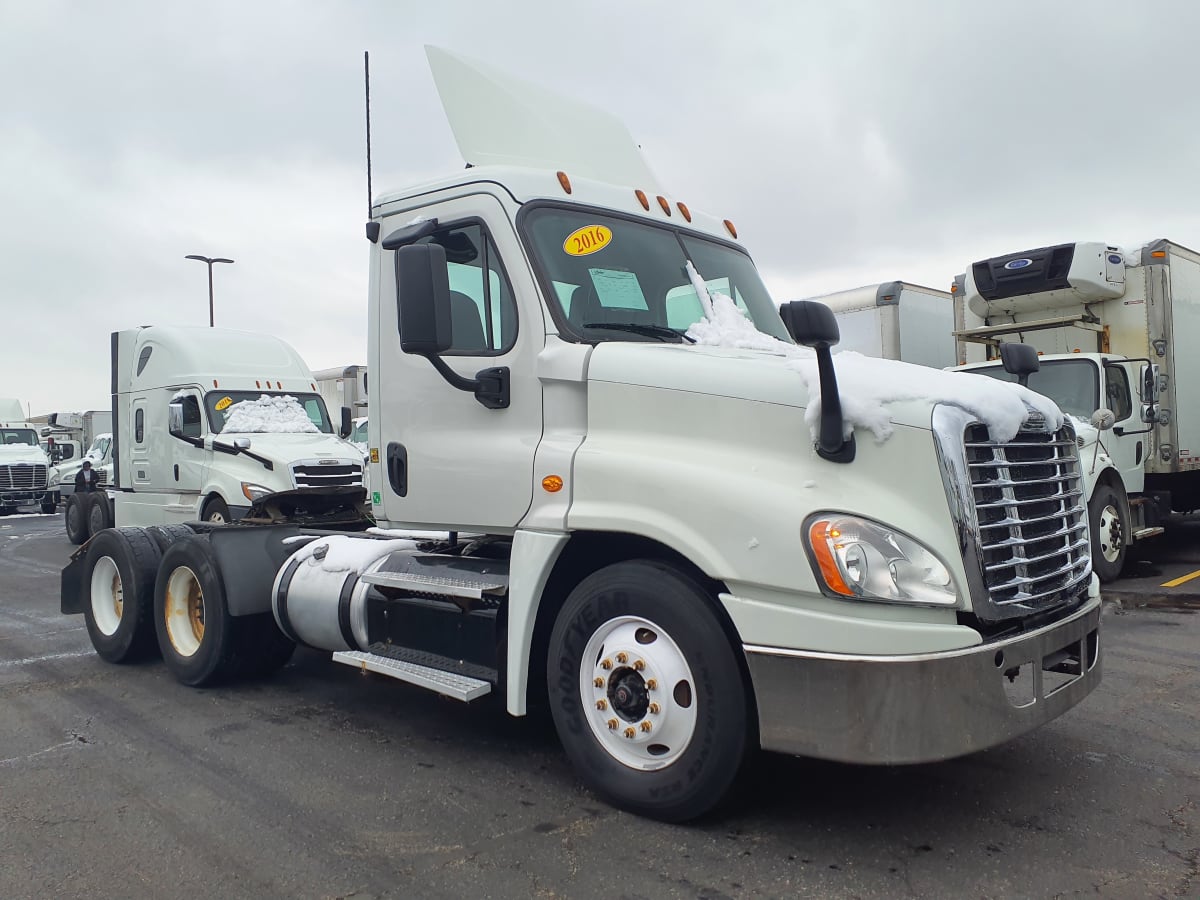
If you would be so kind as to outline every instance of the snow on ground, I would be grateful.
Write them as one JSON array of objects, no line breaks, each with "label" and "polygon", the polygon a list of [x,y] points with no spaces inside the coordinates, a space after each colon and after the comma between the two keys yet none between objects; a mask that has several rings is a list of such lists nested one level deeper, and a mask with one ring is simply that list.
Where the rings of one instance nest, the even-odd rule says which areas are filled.
[{"label": "snow on ground", "polygon": [[[986,423],[994,440],[1010,441],[1033,409],[1042,414],[1055,430],[1062,425],[1062,413],[1051,400],[1024,387],[975,374],[946,371],[897,361],[869,358],[850,350],[837,354],[835,367],[847,438],[855,428],[868,429],[879,443],[884,441],[894,432],[886,404],[905,401],[923,401],[958,406]],[[810,399],[805,418],[816,441],[819,432],[820,412],[820,382],[815,352],[761,333],[728,296],[718,293],[710,296],[703,282],[688,265],[689,273],[709,315],[689,327],[687,335],[699,345],[761,350],[790,358],[789,365],[805,383]]]},{"label": "snow on ground", "polygon": [[320,429],[310,420],[302,405],[291,395],[271,396],[265,394],[256,400],[241,401],[229,407],[226,420],[221,430],[225,433],[319,433]]}]

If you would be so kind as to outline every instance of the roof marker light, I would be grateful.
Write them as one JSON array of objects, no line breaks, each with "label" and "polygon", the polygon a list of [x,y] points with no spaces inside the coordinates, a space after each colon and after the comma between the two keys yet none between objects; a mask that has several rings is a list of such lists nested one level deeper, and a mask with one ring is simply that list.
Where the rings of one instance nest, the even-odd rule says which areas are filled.
[{"label": "roof marker light", "polygon": [[684,203],[678,201],[677,207],[687,222],[691,223],[692,219],[690,211]]},{"label": "roof marker light", "polygon": [[1154,258],[1165,258],[1167,254],[1165,250],[1153,250],[1150,255]]},{"label": "roof marker light", "polygon": [[668,217],[671,215],[671,210],[669,202],[662,196],[660,195],[656,198],[661,208]]},{"label": "roof marker light", "polygon": [[572,189],[570,181],[566,173],[562,171],[557,171],[557,177],[559,182],[566,194],[570,195],[572,193]]},{"label": "roof marker light", "polygon": [[641,204],[644,210],[649,211],[650,207],[649,201],[646,194],[640,189],[635,191],[635,195]]},{"label": "roof marker light", "polygon": [[723,223],[726,229],[732,237],[736,239],[738,235],[735,227],[730,220],[726,219]]}]

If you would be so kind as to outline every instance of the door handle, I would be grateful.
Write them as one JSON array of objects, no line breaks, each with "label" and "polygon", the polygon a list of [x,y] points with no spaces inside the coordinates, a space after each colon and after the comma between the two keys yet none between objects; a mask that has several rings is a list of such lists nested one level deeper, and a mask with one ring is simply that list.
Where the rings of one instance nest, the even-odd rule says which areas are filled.
[{"label": "door handle", "polygon": [[404,498],[407,494],[408,477],[407,466],[407,451],[404,445],[396,442],[392,442],[387,445],[386,452],[386,464],[389,483],[394,493]]}]

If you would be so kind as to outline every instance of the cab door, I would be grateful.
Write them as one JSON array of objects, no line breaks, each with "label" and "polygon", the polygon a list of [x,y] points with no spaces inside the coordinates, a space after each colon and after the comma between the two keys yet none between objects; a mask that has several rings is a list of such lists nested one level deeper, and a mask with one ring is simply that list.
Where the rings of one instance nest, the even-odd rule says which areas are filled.
[{"label": "cab door", "polygon": [[1128,494],[1140,493],[1144,489],[1146,455],[1149,451],[1150,426],[1141,421],[1141,405],[1135,390],[1138,369],[1149,360],[1134,360],[1110,361],[1106,360],[1103,367],[1103,383],[1104,391],[1102,403],[1114,412],[1115,422],[1113,429],[1102,434],[1101,438],[1122,478]]},{"label": "cab door", "polygon": [[[449,529],[508,533],[517,527],[531,506],[534,455],[542,434],[542,393],[536,374],[536,358],[546,342],[542,308],[512,224],[500,202],[490,194],[478,193],[439,203],[420,215],[437,219],[438,229],[417,243],[439,243],[446,251],[454,342],[440,358],[456,373],[469,379],[485,368],[508,367],[511,399],[506,409],[487,409],[471,392],[453,388],[426,358],[401,352],[396,299],[395,252],[380,249],[377,255],[375,306],[377,344],[372,350],[371,420],[372,448],[379,453],[379,465],[373,465],[371,484],[375,515],[390,522]],[[383,222],[382,236],[404,226],[415,215],[411,209]]]}]

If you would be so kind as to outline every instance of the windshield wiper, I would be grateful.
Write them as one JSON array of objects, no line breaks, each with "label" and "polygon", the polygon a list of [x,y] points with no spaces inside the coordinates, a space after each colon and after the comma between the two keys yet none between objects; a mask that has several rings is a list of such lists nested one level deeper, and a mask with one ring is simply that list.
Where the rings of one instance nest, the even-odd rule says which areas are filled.
[{"label": "windshield wiper", "polygon": [[580,327],[587,328],[601,328],[629,332],[657,338],[663,342],[673,338],[695,344],[695,340],[691,338],[682,331],[665,326],[641,323],[585,323]]}]

